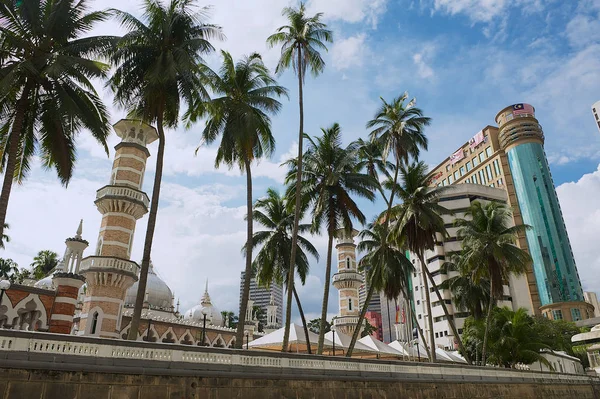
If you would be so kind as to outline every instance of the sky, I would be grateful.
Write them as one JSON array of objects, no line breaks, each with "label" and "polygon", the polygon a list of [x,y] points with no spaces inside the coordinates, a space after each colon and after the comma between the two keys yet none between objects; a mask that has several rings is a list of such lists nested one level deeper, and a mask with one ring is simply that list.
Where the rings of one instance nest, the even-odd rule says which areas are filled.
[{"label": "sky", "polygon": [[[334,34],[334,42],[323,55],[327,66],[320,76],[305,79],[305,131],[312,136],[335,122],[341,123],[344,143],[369,135],[364,123],[372,118],[382,98],[389,101],[407,90],[433,122],[426,130],[430,148],[421,158],[435,166],[486,125],[494,125],[495,114],[509,104],[524,102],[534,105],[546,138],[545,146],[584,290],[600,292],[600,257],[596,256],[600,227],[600,134],[591,113],[591,104],[600,99],[600,0],[565,1],[561,0],[309,0],[307,6],[310,13],[323,12],[323,18]],[[245,262],[240,250],[245,240],[245,178],[237,169],[214,168],[215,147],[203,147],[194,155],[203,126],[203,121],[186,130],[182,127],[167,131],[164,175],[152,255],[155,270],[173,290],[183,312],[200,301],[206,279],[216,308],[238,312],[239,278]],[[49,249],[63,255],[65,238],[73,236],[80,219],[84,219],[84,236],[91,244],[85,255],[93,255],[101,217],[94,205],[95,191],[108,183],[117,135],[109,137],[110,157],[84,130],[78,138],[78,159],[74,176],[67,188],[61,186],[54,172],[42,169],[38,161],[29,179],[20,186],[14,186],[7,215],[11,240],[1,257],[14,259],[21,267],[27,267],[38,250]],[[200,0],[199,6],[210,6],[210,22],[221,26],[227,40],[213,43],[216,49],[228,50],[236,59],[253,52],[260,52],[267,66],[274,71],[280,49],[268,49],[264,40],[285,22],[280,10],[297,2],[284,0]],[[284,72],[277,80],[290,90],[280,113],[272,118],[273,133],[278,143],[274,155],[253,166],[255,200],[263,196],[269,186],[281,190],[286,169],[279,165],[296,153],[298,124],[297,81],[292,72]],[[320,316],[326,253],[326,235],[311,237],[322,258],[312,262],[306,285],[297,287],[308,319]],[[116,7],[140,16],[140,1],[89,0],[93,9]],[[111,112],[111,121],[118,122],[127,112],[112,105],[112,94],[98,81],[97,88]],[[141,260],[147,217],[138,220],[132,259]],[[153,143],[143,189],[151,194],[157,143]],[[92,34],[121,35],[125,31],[113,20],[98,26]],[[329,300],[329,317],[338,313],[337,291],[332,287]],[[381,203],[363,204],[368,219],[384,208]],[[219,50],[205,58],[210,67],[217,68],[221,61]]]}]

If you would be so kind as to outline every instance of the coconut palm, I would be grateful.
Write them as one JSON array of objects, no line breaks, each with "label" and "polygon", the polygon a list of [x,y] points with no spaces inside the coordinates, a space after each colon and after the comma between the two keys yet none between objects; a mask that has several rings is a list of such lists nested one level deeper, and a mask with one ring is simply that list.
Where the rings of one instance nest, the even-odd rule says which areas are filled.
[{"label": "coconut palm", "polygon": [[18,264],[11,259],[0,258],[0,279],[8,279],[12,281],[19,272]]},{"label": "coconut palm", "polygon": [[54,269],[55,269],[59,262],[58,255],[57,253],[50,250],[42,250],[35,256],[33,261],[30,265],[33,272],[34,278],[40,279],[46,276]]},{"label": "coconut palm", "polygon": [[483,278],[476,282],[474,280],[470,269],[461,260],[460,253],[450,255],[451,260],[443,264],[440,271],[445,274],[452,272],[457,272],[458,274],[445,280],[439,284],[439,288],[443,290],[450,290],[452,293],[452,301],[456,309],[467,310],[477,320],[483,319],[484,314],[483,309],[486,308],[490,297],[489,280]]},{"label": "coconut palm", "polygon": [[[1,236],[0,237],[0,248],[4,249],[6,243],[10,242],[11,239],[10,238],[7,234],[3,232]],[[9,226],[6,222],[4,225],[4,230],[5,232],[9,227]]]},{"label": "coconut palm", "polygon": [[515,243],[519,234],[524,232],[530,227],[526,225],[511,226],[513,220],[511,211],[506,205],[495,202],[484,204],[474,201],[465,213],[465,218],[457,219],[454,224],[459,227],[457,235],[462,241],[461,266],[470,270],[475,283],[481,283],[482,279],[489,279],[490,286],[489,290],[490,294],[487,312],[487,319],[482,352],[482,363],[485,364],[490,315],[492,309],[497,300],[503,296],[503,285],[508,279],[511,274],[524,274],[532,262],[531,256],[525,251],[517,247]]},{"label": "coconut palm", "polygon": [[[323,135],[313,138],[306,136],[309,144],[304,156],[304,168],[302,174],[302,190],[303,202],[305,206],[311,206],[313,212],[312,223],[312,232],[319,232],[324,225],[328,236],[328,248],[324,281],[324,289],[321,318],[321,324],[318,346],[318,354],[322,354],[324,339],[324,327],[326,320],[329,295],[331,272],[333,241],[339,230],[352,231],[352,218],[361,223],[365,223],[365,217],[352,197],[357,196],[373,201],[375,197],[374,193],[377,183],[373,178],[360,170],[357,152],[358,144],[354,142],[343,148],[341,141],[341,127],[335,122],[330,128],[321,129]],[[287,176],[286,183],[290,184],[288,194],[292,199],[295,194],[296,186],[295,177],[298,162],[289,163],[292,167]]]},{"label": "coconut palm", "polygon": [[[262,62],[260,55],[255,53],[235,63],[229,53],[222,51],[223,63],[218,73],[211,71],[208,67],[203,68],[207,83],[214,94],[214,98],[200,103],[198,107],[192,111],[192,120],[199,117],[207,117],[206,125],[202,133],[202,142],[210,144],[221,138],[215,161],[215,167],[225,164],[231,168],[235,165],[246,174],[247,192],[247,235],[245,276],[250,276],[252,272],[253,228],[251,163],[263,157],[271,155],[275,147],[275,141],[272,134],[270,116],[279,113],[282,104],[275,98],[288,95],[286,89],[278,85]],[[239,321],[236,336],[236,346],[242,348],[246,310],[250,292],[250,277],[245,280],[240,304]]]},{"label": "coconut palm", "polygon": [[[331,43],[333,39],[332,33],[321,20],[323,13],[318,13],[311,17],[306,15],[305,3],[301,2],[298,8],[285,7],[282,13],[289,23],[278,28],[276,33],[267,38],[267,44],[271,47],[281,45],[281,55],[276,70],[279,74],[291,67],[298,78],[299,100],[299,124],[296,187],[296,197],[294,224],[292,234],[292,247],[289,260],[296,259],[297,238],[300,221],[301,195],[303,160],[304,117],[303,89],[307,68],[311,71],[312,75],[316,76],[324,70],[325,63],[319,51],[327,51],[326,43]],[[287,351],[291,318],[292,290],[288,290],[286,305],[286,318],[282,351]],[[293,285],[293,266],[289,271],[289,280]]]},{"label": "coconut palm", "polygon": [[5,173],[0,198],[0,238],[5,227],[7,209],[13,181],[21,182],[27,177],[34,155],[39,155],[45,168],[54,168],[62,184],[67,185],[72,177],[76,156],[76,135],[82,131],[89,131],[108,153],[106,139],[110,131],[108,113],[90,81],[95,78],[104,78],[110,67],[97,59],[115,42],[115,37],[86,36],[96,24],[109,18],[109,13],[104,11],[89,12],[89,0],[5,0],[0,3],[0,107],[0,171]]},{"label": "coconut palm", "polygon": [[206,17],[206,8],[197,9],[193,0],[171,0],[167,5],[158,0],[145,0],[142,20],[126,12],[114,10],[115,14],[121,23],[128,31],[119,41],[115,50],[111,55],[111,60],[116,69],[108,84],[114,92],[115,103],[128,111],[130,117],[140,119],[149,124],[155,124],[158,132],[158,148],[154,181],[135,306],[128,338],[132,340],[136,339],[146,287],[148,271],[159,201],[165,143],[165,128],[174,128],[178,125],[181,108],[185,105],[189,107],[208,97],[202,83],[202,56],[215,50],[209,40],[222,37],[221,30],[217,26],[205,23]]},{"label": "coconut palm", "polygon": [[390,235],[383,224],[375,222],[370,224],[360,234],[361,241],[357,248],[359,252],[366,252],[359,263],[359,270],[365,273],[369,289],[359,316],[357,326],[353,334],[346,356],[351,357],[355,344],[359,337],[361,327],[371,299],[374,292],[382,291],[386,298],[394,300],[401,294],[407,294],[408,280],[414,269],[412,262],[406,257],[405,248],[396,245],[402,241],[388,242]]},{"label": "coconut palm", "polygon": [[[383,159],[382,148],[381,143],[377,141],[366,141],[361,138],[357,139],[359,163],[358,167],[363,170],[377,182],[380,183],[380,179],[390,180],[392,177],[389,171],[394,169],[394,164],[388,161]],[[389,201],[384,191],[384,187],[380,184],[378,184],[377,189],[388,207]]]},{"label": "coconut palm", "polygon": [[[437,203],[440,196],[446,188],[428,188],[427,166],[422,162],[415,162],[407,166],[400,166],[400,172],[402,179],[402,184],[397,187],[399,199],[403,202],[392,209],[392,214],[395,220],[391,228],[393,236],[403,239],[408,247],[419,259],[425,278],[423,278],[424,285],[425,299],[428,307],[429,337],[432,348],[431,353],[431,361],[435,361],[435,345],[428,279],[441,304],[448,322],[462,352],[464,352],[461,338],[457,330],[453,319],[449,313],[445,302],[442,297],[438,287],[435,283],[425,261],[425,251],[434,249],[437,235],[447,236],[442,214],[450,212]],[[470,363],[468,354],[465,359]]]},{"label": "coconut palm", "polygon": [[[294,284],[289,285],[289,254],[291,250],[292,241],[291,237],[294,220],[294,213],[288,205],[285,197],[280,196],[276,190],[269,188],[266,197],[255,202],[254,207],[254,220],[266,229],[255,233],[253,239],[253,246],[262,246],[253,263],[253,267],[259,285],[267,286],[274,282],[284,285],[287,290],[291,287],[301,318],[305,334],[305,338],[309,343],[308,327],[298,294]],[[310,267],[307,253],[319,261],[319,255],[312,243],[302,236],[298,234],[295,266],[296,274],[304,286]],[[311,224],[300,224],[299,230],[300,234],[310,232]],[[309,344],[308,354],[311,350]]]}]

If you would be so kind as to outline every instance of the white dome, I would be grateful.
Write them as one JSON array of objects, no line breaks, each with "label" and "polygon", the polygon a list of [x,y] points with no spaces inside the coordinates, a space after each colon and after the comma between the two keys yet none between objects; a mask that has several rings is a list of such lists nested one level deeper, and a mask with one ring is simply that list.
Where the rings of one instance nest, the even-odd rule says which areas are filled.
[{"label": "white dome", "polygon": [[[172,311],[173,305],[173,296],[172,292],[168,286],[154,271],[152,263],[150,263],[146,288],[147,296],[147,301],[151,308],[167,310]],[[133,307],[135,303],[138,287],[138,283],[137,281],[127,290],[124,303],[126,307]]]},{"label": "white dome", "polygon": [[203,322],[204,319],[203,308],[206,308],[206,320],[211,324],[217,326],[223,326],[223,320],[222,316],[220,312],[211,302],[210,297],[208,293],[208,282],[207,282],[204,295],[201,300],[200,304],[196,305],[187,311],[186,311],[184,315],[184,319],[193,321],[198,322]]},{"label": "white dome", "polygon": [[37,281],[34,285],[34,287],[44,289],[50,290],[54,290],[57,288],[56,287],[53,282],[52,275],[49,275]]}]

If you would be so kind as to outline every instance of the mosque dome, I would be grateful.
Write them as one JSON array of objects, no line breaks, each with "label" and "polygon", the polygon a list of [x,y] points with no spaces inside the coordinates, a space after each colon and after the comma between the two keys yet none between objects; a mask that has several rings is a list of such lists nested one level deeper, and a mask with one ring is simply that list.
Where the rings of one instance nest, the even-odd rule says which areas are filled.
[{"label": "mosque dome", "polygon": [[196,305],[187,311],[186,311],[184,315],[184,319],[196,322],[203,322],[204,318],[203,308],[205,309],[206,315],[206,320],[211,324],[217,326],[223,326],[223,319],[221,314],[219,310],[212,304],[208,291],[208,283],[207,281],[204,294],[201,300],[200,304]]},{"label": "mosque dome", "polygon": [[34,287],[37,288],[51,290],[55,290],[57,286],[55,286],[52,278],[53,276],[52,275],[48,275],[34,283]]},{"label": "mosque dome", "polygon": [[[147,296],[146,300],[151,309],[159,309],[172,311],[173,307],[173,296],[172,292],[168,286],[155,272],[152,262],[150,263],[146,288]],[[135,303],[138,287],[138,283],[137,281],[127,290],[124,303],[126,307],[133,307]]]}]

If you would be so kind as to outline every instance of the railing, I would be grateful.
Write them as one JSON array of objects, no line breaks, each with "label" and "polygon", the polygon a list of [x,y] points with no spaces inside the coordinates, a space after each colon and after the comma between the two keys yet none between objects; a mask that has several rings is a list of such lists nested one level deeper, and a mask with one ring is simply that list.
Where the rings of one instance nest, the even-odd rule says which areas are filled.
[{"label": "railing", "polygon": [[136,275],[138,274],[139,268],[138,264],[132,261],[121,259],[120,258],[106,257],[90,256],[85,258],[81,262],[80,269],[78,270],[83,271],[93,269],[114,269],[121,270],[132,273]]},{"label": "railing", "polygon": [[354,281],[358,281],[362,282],[363,278],[361,274],[354,272],[339,272],[333,275],[333,282],[342,281],[346,281],[350,280]]},{"label": "railing", "polygon": [[[480,381],[496,381],[507,379],[514,382],[600,384],[600,379],[583,375],[468,366],[416,363],[384,360],[362,359],[345,359],[308,355],[298,355],[254,350],[248,351],[228,349],[214,349],[190,346],[169,344],[134,342],[34,332],[0,331],[0,352],[15,352],[37,354],[80,356],[81,360],[72,361],[79,367],[83,364],[98,364],[93,358],[141,360],[140,365],[130,364],[137,369],[149,360],[163,362],[164,366],[154,362],[151,367],[169,369],[169,362],[225,366],[242,366],[254,368],[291,369],[327,370],[336,371],[345,376],[350,372],[359,372],[361,376],[373,373],[386,373],[385,377],[413,379],[431,378],[453,380],[461,380],[474,379]],[[45,357],[43,361],[50,362],[63,361],[54,356]],[[3,360],[12,357],[5,354],[0,356],[0,367]],[[22,356],[18,356],[20,363],[24,361]],[[93,359],[86,363],[85,357]],[[290,370],[293,374],[298,372]]]},{"label": "railing", "polygon": [[132,199],[142,203],[147,207],[149,206],[149,199],[145,192],[128,187],[122,186],[108,185],[103,187],[97,191],[96,200],[105,197],[124,197]]},{"label": "railing", "polygon": [[358,316],[338,316],[333,319],[334,325],[345,325],[350,324],[357,325],[359,318]]}]

